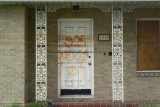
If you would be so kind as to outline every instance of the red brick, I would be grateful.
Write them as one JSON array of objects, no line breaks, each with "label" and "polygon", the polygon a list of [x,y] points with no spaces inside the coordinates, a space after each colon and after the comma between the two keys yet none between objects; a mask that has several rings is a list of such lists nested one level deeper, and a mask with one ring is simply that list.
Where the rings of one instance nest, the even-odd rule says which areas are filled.
[{"label": "red brick", "polygon": [[82,107],[87,107],[87,103],[82,103]]},{"label": "red brick", "polygon": [[74,103],[69,103],[69,107],[76,107],[76,104]]},{"label": "red brick", "polygon": [[58,106],[55,107],[63,107],[62,104],[63,103],[59,103],[55,104]]},{"label": "red brick", "polygon": [[113,103],[113,106],[115,107],[119,107],[119,103]]},{"label": "red brick", "polygon": [[132,104],[126,104],[126,107],[132,107]]},{"label": "red brick", "polygon": [[108,107],[112,107],[112,103],[108,103],[107,106]]},{"label": "red brick", "polygon": [[101,107],[107,107],[107,104],[105,103],[101,103]]},{"label": "red brick", "polygon": [[133,107],[138,107],[138,104],[133,104]]},{"label": "red brick", "polygon": [[54,107],[57,107],[57,104],[54,104]]},{"label": "red brick", "polygon": [[88,103],[88,107],[95,107],[95,104],[93,103]]},{"label": "red brick", "polygon": [[95,107],[100,107],[100,103],[95,103]]},{"label": "red brick", "polygon": [[68,103],[63,103],[63,107],[68,107]]},{"label": "red brick", "polygon": [[76,107],[81,107],[81,103],[76,103]]},{"label": "red brick", "polygon": [[120,103],[119,106],[120,107],[125,107],[125,104],[124,103]]}]

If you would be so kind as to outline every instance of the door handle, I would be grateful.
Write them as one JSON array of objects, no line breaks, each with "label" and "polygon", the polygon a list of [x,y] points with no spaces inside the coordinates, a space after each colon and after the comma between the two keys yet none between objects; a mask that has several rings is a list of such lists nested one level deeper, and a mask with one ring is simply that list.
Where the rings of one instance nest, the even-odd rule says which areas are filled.
[{"label": "door handle", "polygon": [[88,65],[91,65],[91,62],[89,62]]}]

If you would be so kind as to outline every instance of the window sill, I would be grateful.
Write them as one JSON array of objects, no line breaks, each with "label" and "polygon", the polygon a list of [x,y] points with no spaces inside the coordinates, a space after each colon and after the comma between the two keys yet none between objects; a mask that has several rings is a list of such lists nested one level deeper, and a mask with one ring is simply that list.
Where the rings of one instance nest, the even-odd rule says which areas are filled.
[{"label": "window sill", "polygon": [[144,71],[136,71],[137,76],[140,77],[159,77],[160,75],[160,70],[146,70]]}]

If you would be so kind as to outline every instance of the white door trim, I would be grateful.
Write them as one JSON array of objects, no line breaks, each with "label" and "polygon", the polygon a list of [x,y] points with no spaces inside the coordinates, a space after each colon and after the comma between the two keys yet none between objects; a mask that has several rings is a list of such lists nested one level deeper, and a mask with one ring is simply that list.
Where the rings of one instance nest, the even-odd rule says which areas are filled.
[{"label": "white door trim", "polygon": [[[62,97],[61,95],[60,97],[60,77],[59,79],[60,75],[59,71],[58,73],[58,98],[94,98],[94,31],[93,33],[94,27],[94,20],[91,18],[61,18],[63,19],[58,19],[58,45],[59,47],[59,38],[60,30],[59,32],[60,28],[60,22],[63,21],[88,21],[92,22],[92,52],[93,50],[92,54],[93,58],[92,59],[92,72],[91,70],[92,74],[92,81],[91,84],[92,82],[91,95],[73,95],[75,96],[71,95],[67,95]],[[60,53],[59,49],[58,47],[58,53],[59,51]],[[58,61],[59,63],[59,59],[58,57]]]}]

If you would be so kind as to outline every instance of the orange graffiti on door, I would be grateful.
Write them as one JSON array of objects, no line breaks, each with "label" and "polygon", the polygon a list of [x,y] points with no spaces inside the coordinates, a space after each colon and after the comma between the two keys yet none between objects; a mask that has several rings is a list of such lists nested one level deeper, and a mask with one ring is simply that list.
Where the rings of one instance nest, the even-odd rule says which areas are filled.
[{"label": "orange graffiti on door", "polygon": [[88,52],[86,48],[85,48],[86,46],[85,35],[80,35],[82,36],[75,35],[77,36],[68,36],[66,37],[64,42],[63,43],[63,44],[65,47],[66,48],[64,52],[61,52],[60,57],[60,67],[62,67],[65,61],[66,64],[67,60],[70,60],[73,59],[77,61],[75,62],[79,64],[77,65],[78,64],[73,65],[75,64],[70,65],[68,70],[67,73],[68,73],[67,77],[68,79],[71,75],[72,76],[76,75],[79,71],[77,66],[80,66],[80,68],[87,59],[88,57]]}]

